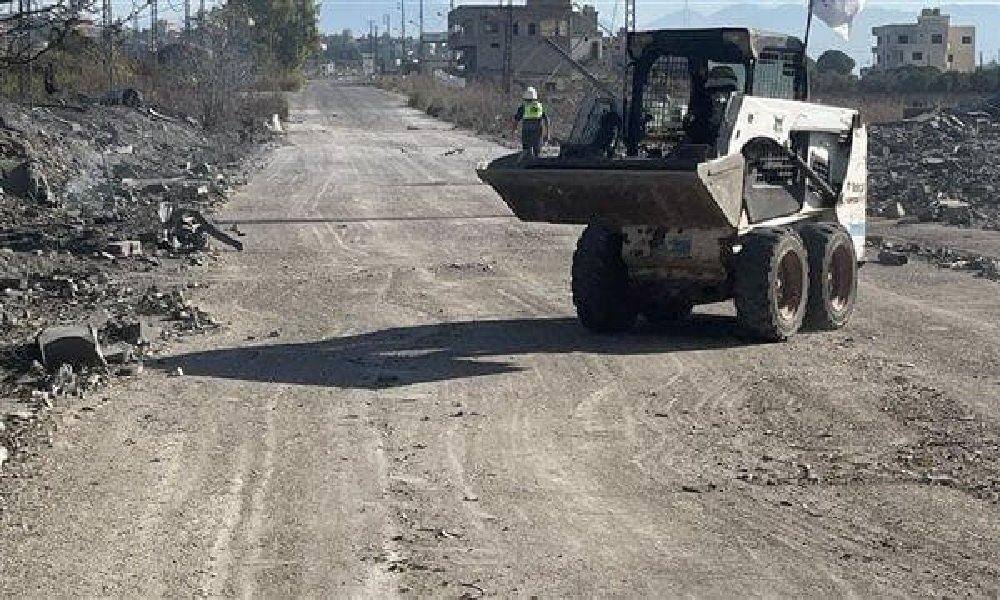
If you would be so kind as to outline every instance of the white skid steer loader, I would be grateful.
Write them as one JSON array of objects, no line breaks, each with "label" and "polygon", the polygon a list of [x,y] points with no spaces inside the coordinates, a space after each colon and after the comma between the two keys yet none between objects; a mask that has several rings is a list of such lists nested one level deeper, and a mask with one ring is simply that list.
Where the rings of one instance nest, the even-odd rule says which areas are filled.
[{"label": "white skid steer loader", "polygon": [[[784,341],[804,325],[828,330],[844,326],[855,309],[858,268],[864,253],[867,161],[867,134],[856,110],[809,103],[803,44],[794,37],[736,28],[641,31],[628,36],[632,88],[623,102],[605,102],[607,114],[588,117],[599,126],[575,128],[593,132],[592,139],[564,145],[558,157],[523,158],[517,154],[499,158],[477,172],[482,180],[493,186],[518,217],[527,221],[586,224],[572,262],[573,299],[583,326],[600,333],[629,329],[640,314],[653,323],[686,318],[695,305],[734,299],[741,327],[755,339]],[[600,128],[616,127],[611,136]]]}]

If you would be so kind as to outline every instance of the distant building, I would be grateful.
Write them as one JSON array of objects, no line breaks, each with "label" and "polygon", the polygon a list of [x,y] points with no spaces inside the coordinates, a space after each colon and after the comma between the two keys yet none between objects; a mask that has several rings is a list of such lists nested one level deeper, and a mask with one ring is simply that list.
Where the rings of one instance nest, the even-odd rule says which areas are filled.
[{"label": "distant building", "polygon": [[873,70],[889,70],[909,66],[931,66],[943,71],[970,72],[975,70],[976,31],[974,26],[952,26],[948,15],[937,9],[923,9],[915,24],[891,24],[873,28],[872,35],[876,37],[876,45],[873,49],[874,59]]},{"label": "distant building", "polygon": [[464,76],[499,78],[504,74],[505,34],[509,25],[511,33],[511,64],[515,79],[522,82],[546,80],[556,69],[568,75],[572,70],[544,40],[550,38],[583,63],[600,62],[604,50],[595,7],[587,5],[580,7],[569,0],[526,0],[526,4],[509,6],[485,5],[462,5],[450,11],[448,17],[449,33],[448,46],[452,52],[454,70]]},{"label": "distant building", "polygon": [[424,32],[418,52],[418,57],[422,63],[422,67],[427,70],[446,70],[450,65],[450,58],[448,48],[448,32]]}]

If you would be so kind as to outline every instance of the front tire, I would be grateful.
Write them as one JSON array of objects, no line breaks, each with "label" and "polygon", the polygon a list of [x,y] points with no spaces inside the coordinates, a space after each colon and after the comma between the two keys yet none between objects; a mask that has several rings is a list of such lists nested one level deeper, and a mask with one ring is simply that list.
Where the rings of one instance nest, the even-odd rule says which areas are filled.
[{"label": "front tire", "polygon": [[621,233],[601,224],[590,224],[582,233],[573,256],[572,275],[572,286],[573,300],[580,322],[589,330],[600,333],[614,333],[624,331],[632,327],[636,319],[637,311],[630,292],[628,271],[621,255],[623,239]]},{"label": "front tire", "polygon": [[796,232],[785,229],[769,229],[750,233],[743,237],[741,253],[737,256],[734,293],[738,320],[744,332],[754,339],[773,342],[786,340],[800,329],[806,312],[809,278],[808,256],[803,241]]},{"label": "front tire", "polygon": [[808,251],[810,278],[808,301],[805,322],[809,328],[821,330],[835,330],[845,326],[854,312],[856,303],[858,266],[853,241],[844,228],[834,224],[808,224],[802,228],[801,235]]}]

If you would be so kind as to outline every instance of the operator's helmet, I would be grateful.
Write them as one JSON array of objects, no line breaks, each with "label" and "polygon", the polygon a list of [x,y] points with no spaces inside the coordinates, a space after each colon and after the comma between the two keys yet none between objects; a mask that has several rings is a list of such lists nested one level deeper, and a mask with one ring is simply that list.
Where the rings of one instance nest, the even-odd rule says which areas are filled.
[{"label": "operator's helmet", "polygon": [[723,65],[712,67],[708,75],[705,86],[708,91],[713,92],[734,92],[738,91],[738,79],[732,67]]},{"label": "operator's helmet", "polygon": [[533,101],[538,99],[538,95],[537,91],[534,87],[530,86],[525,89],[523,96],[523,100],[529,100]]}]

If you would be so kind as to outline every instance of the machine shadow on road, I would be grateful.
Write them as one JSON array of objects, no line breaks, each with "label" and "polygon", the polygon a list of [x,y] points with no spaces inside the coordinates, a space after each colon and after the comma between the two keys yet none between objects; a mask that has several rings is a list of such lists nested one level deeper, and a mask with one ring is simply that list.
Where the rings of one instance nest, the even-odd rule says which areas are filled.
[{"label": "machine shadow on road", "polygon": [[748,344],[736,336],[736,324],[732,318],[714,315],[696,315],[691,321],[666,328],[638,327],[633,333],[611,336],[599,336],[586,332],[574,318],[551,318],[461,321],[392,328],[307,343],[256,345],[191,353],[162,359],[157,367],[170,371],[180,367],[186,375],[264,382],[366,389],[382,389],[415,384],[516,372],[524,369],[514,357],[524,354],[557,354],[578,352],[611,355],[658,354],[733,347]]}]

